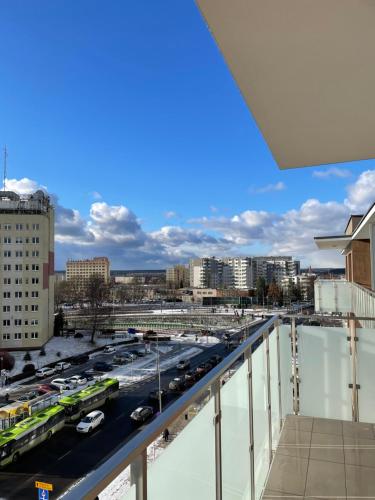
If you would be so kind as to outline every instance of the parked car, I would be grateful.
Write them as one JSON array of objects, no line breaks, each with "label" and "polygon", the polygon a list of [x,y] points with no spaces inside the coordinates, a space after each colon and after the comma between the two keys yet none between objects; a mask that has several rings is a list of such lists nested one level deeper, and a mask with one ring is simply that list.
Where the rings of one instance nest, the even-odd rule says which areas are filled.
[{"label": "parked car", "polygon": [[39,369],[35,372],[35,376],[39,378],[43,378],[55,374],[55,369],[51,367],[44,367]]},{"label": "parked car", "polygon": [[222,356],[215,354],[209,358],[209,363],[215,366],[221,362],[222,360]]},{"label": "parked car", "polygon": [[[159,390],[154,390],[149,393],[149,399],[152,401],[159,401]],[[161,389],[160,392],[161,399],[163,400],[165,399],[167,395],[167,391],[165,389]]]},{"label": "parked car", "polygon": [[83,338],[83,334],[79,332],[77,332],[74,334],[74,338]]},{"label": "parked car", "polygon": [[57,372],[61,372],[71,367],[71,363],[70,362],[66,362],[62,361],[63,362],[59,362],[55,365],[55,369]]},{"label": "parked car", "polygon": [[103,351],[103,353],[111,353],[116,352],[116,348],[114,346],[109,345],[105,346],[105,347]]},{"label": "parked car", "polygon": [[58,391],[57,387],[51,384],[41,384],[39,385],[38,385],[37,389],[40,395],[56,391],[57,389]]},{"label": "parked car", "polygon": [[76,356],[71,360],[71,362],[74,366],[75,365],[83,364],[89,361],[89,355],[85,354],[81,354]]},{"label": "parked car", "polygon": [[78,374],[79,375],[74,375],[70,377],[69,378],[68,380],[72,382],[74,385],[75,386],[79,385],[83,385],[87,383],[87,381],[88,381],[86,377]]},{"label": "parked car", "polygon": [[196,375],[191,371],[187,371],[184,376],[186,385],[187,387],[191,387],[195,383],[196,379]]},{"label": "parked car", "polygon": [[99,361],[94,364],[93,368],[95,371],[108,372],[113,370],[113,365],[106,362]]},{"label": "parked car", "polygon": [[32,400],[36,398],[40,395],[38,391],[31,391],[29,392],[24,394],[16,398],[13,398],[17,401],[23,402],[27,402]]},{"label": "parked car", "polygon": [[139,357],[138,350],[134,350],[136,349],[128,351],[129,353],[130,354],[134,356],[133,359],[137,359],[135,358]]},{"label": "parked car", "polygon": [[75,387],[74,383],[69,380],[71,379],[58,378],[53,380],[52,381],[51,383],[53,387],[54,386],[58,387],[61,390],[70,390],[74,388]]},{"label": "parked car", "polygon": [[154,409],[152,407],[148,406],[141,406],[143,407],[139,407],[131,413],[130,417],[133,421],[141,423],[145,422],[147,420],[152,417],[154,413]]},{"label": "parked car", "polygon": [[131,361],[137,358],[137,355],[132,352],[128,351],[123,351],[121,354],[130,361]]},{"label": "parked car", "polygon": [[105,417],[104,412],[97,410],[95,410],[86,415],[78,424],[76,427],[77,432],[84,433],[89,433],[99,426],[104,423]]},{"label": "parked car", "polygon": [[169,389],[173,391],[181,391],[185,389],[186,385],[186,383],[183,377],[175,377],[169,384]]},{"label": "parked car", "polygon": [[179,370],[184,370],[190,368],[190,361],[188,360],[180,360],[176,367]]},{"label": "parked car", "polygon": [[130,358],[125,356],[122,354],[115,354],[112,359],[113,364],[116,364],[121,365],[126,364],[129,360],[130,362]]},{"label": "parked car", "polygon": [[196,369],[196,376],[197,374],[200,378],[201,377],[207,373],[212,367],[212,365],[211,364],[206,362],[199,365]]},{"label": "parked car", "polygon": [[143,357],[145,356],[145,352],[141,350],[136,350],[137,356],[139,357]]},{"label": "parked car", "polygon": [[92,373],[88,371],[84,371],[80,373],[81,377],[86,378],[87,381],[91,381],[94,380],[94,377]]}]

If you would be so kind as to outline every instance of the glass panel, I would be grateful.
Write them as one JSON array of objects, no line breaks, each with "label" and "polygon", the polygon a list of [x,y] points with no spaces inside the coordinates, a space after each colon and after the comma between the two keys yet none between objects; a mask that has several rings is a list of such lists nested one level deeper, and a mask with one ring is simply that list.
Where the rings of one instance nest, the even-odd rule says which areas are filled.
[{"label": "glass panel", "polygon": [[233,376],[221,389],[221,400],[222,418],[221,429],[222,451],[222,464],[223,500],[248,500],[251,498],[250,483],[250,460],[249,447],[250,443],[249,426],[249,405],[248,366],[246,361],[242,365]]},{"label": "glass panel", "polygon": [[260,498],[266,477],[269,467],[269,447],[268,424],[268,417],[266,400],[266,365],[264,348],[265,344],[263,342],[252,355],[253,384],[254,440],[255,472],[255,484],[256,500]]},{"label": "glass panel", "polygon": [[271,399],[271,409],[272,431],[272,443],[273,449],[275,449],[279,438],[280,430],[280,422],[279,399],[278,372],[277,345],[277,339],[276,332],[274,329],[269,336],[269,346],[270,368],[270,377]]},{"label": "glass panel", "polygon": [[[128,491],[124,494],[120,494],[115,496],[115,494],[112,494],[112,491],[110,498],[114,500],[118,499],[121,500],[136,500],[136,489],[135,485],[132,485]],[[99,500],[101,500],[101,496],[99,494]]]},{"label": "glass panel", "polygon": [[163,452],[149,468],[148,473],[148,500],[191,500],[215,500],[215,447],[214,402],[211,398],[208,403],[202,409]]},{"label": "glass panel", "polygon": [[288,414],[293,414],[293,387],[290,381],[292,376],[292,361],[291,340],[289,336],[291,332],[291,325],[280,325],[279,328],[280,358],[281,385],[282,407],[282,419]]},{"label": "glass panel", "polygon": [[361,422],[368,422],[375,423],[375,390],[374,386],[375,374],[375,330],[361,328],[356,330],[356,333],[358,337],[357,348],[357,383],[360,384],[360,390],[358,391],[359,411],[359,418]]},{"label": "glass panel", "polygon": [[316,310],[322,312],[340,312],[345,313],[353,311],[352,304],[352,284],[344,280],[318,280],[315,285],[315,289],[316,295],[315,300]]},{"label": "glass panel", "polygon": [[349,344],[347,340],[348,329],[339,327],[316,327],[300,325],[297,327],[298,337],[298,366],[301,382],[299,391],[301,415],[325,418],[351,420],[352,416],[351,407],[351,393],[348,387],[350,374]]}]

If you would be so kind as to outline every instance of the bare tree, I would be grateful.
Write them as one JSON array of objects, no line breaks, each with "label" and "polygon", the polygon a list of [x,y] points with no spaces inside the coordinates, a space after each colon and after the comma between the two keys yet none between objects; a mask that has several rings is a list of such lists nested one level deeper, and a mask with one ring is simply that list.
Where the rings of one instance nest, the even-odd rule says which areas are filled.
[{"label": "bare tree", "polygon": [[87,316],[91,331],[91,343],[94,343],[95,335],[99,327],[108,321],[111,315],[111,308],[107,304],[110,298],[110,286],[105,281],[101,275],[94,274],[90,276],[85,287],[84,295],[88,302]]}]

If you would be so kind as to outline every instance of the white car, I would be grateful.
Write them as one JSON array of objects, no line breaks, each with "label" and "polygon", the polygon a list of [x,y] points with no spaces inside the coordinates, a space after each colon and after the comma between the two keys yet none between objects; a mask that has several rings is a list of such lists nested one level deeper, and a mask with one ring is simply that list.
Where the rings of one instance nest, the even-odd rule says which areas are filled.
[{"label": "white car", "polygon": [[57,379],[52,380],[51,383],[52,384],[59,388],[61,390],[70,390],[74,388],[74,384],[70,382],[70,379],[57,378]]},{"label": "white car", "polygon": [[104,422],[105,417],[103,412],[98,410],[96,410],[91,412],[82,419],[76,427],[76,430],[81,433],[89,433]]},{"label": "white car", "polygon": [[61,372],[71,367],[71,363],[67,362],[58,362],[55,366],[55,370],[59,372]]},{"label": "white car", "polygon": [[68,379],[72,384],[76,386],[79,385],[83,385],[87,383],[87,378],[81,375],[74,375],[70,377]]},{"label": "white car", "polygon": [[108,345],[108,346],[105,347],[103,351],[105,353],[111,353],[116,352],[116,348],[113,346]]},{"label": "white car", "polygon": [[55,374],[55,369],[51,367],[44,367],[39,369],[35,372],[35,376],[39,378],[43,378]]}]

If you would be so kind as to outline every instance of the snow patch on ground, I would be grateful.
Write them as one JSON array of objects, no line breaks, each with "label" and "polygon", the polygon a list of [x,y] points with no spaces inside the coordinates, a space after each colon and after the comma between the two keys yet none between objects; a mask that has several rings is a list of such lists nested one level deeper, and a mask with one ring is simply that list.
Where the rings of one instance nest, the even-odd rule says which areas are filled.
[{"label": "snow patch on ground", "polygon": [[[11,376],[22,372],[24,365],[28,363],[33,363],[37,369],[42,367],[50,363],[61,361],[62,359],[84,353],[97,347],[101,347],[110,344],[115,344],[127,338],[121,339],[102,338],[100,337],[96,338],[94,345],[89,342],[90,337],[85,335],[82,339],[78,339],[71,337],[53,337],[46,343],[44,347],[46,354],[45,356],[40,356],[40,350],[30,351],[29,352],[32,359],[29,361],[24,361],[25,351],[12,351],[11,353],[15,360],[15,365],[13,369],[9,374]],[[61,356],[57,356],[58,352],[60,352]]]}]

